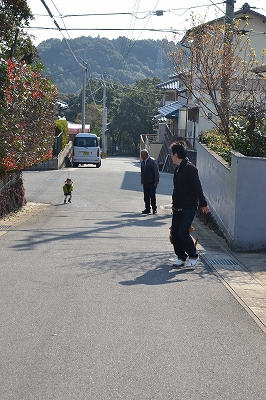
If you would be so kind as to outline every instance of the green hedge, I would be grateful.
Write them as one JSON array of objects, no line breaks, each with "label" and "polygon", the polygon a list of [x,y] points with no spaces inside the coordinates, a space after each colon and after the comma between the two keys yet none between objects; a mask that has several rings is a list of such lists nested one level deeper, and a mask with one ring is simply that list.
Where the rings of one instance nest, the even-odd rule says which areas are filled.
[{"label": "green hedge", "polygon": [[69,141],[68,134],[68,124],[66,120],[56,120],[55,125],[55,135],[57,136],[62,132],[63,132],[62,141],[62,148],[64,148]]},{"label": "green hedge", "polygon": [[198,138],[201,143],[205,144],[212,150],[220,156],[226,161],[230,164],[231,164],[231,154],[232,148],[223,135],[221,135],[218,131],[212,130],[213,131],[209,131],[201,133]]}]

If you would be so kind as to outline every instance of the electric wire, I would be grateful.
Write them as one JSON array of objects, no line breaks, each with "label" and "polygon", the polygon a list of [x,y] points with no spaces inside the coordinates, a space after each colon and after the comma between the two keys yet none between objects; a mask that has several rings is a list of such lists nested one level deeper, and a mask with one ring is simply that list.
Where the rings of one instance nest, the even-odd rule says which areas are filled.
[{"label": "electric wire", "polygon": [[[47,10],[47,11],[49,15],[53,20],[55,24],[58,28],[60,31],[69,50],[71,54],[74,58],[77,63],[82,67],[83,73],[85,70],[87,74],[88,72],[88,63],[79,55],[78,55],[81,60],[82,60],[82,64],[80,63],[72,50],[70,45],[68,41],[64,36],[61,31],[62,30],[59,26],[55,21],[51,12],[46,4],[44,0],[41,0]],[[89,85],[90,92],[94,102],[95,107],[100,111],[97,106],[92,92],[91,90],[91,86]],[[62,19],[63,24],[65,28],[64,28],[67,32],[69,38],[70,40],[70,36],[67,29],[65,24],[63,20]],[[53,0],[50,0],[53,2],[52,3],[59,14],[60,15],[61,15]],[[76,48],[75,51],[77,52]]]},{"label": "electric wire", "polygon": [[[139,18],[135,15],[139,13],[136,9],[139,5],[139,0],[136,0],[134,4],[134,8],[132,13],[117,13],[95,14],[84,14],[62,15],[52,0],[51,1],[58,13],[61,20],[63,24],[64,28],[61,28],[55,20],[55,18],[49,9],[44,0],[41,0],[47,11],[49,16],[52,18],[56,28],[30,27],[30,29],[55,29],[59,30],[70,52],[74,58],[77,63],[84,68],[84,64],[80,64],[70,46],[67,40],[63,35],[62,31],[66,31],[70,40],[69,30],[108,30],[106,31],[114,30],[126,30],[128,33],[132,31],[141,31],[138,37],[130,47],[130,42],[133,39],[128,39],[129,42],[126,42],[123,47],[121,53],[122,58],[118,65],[116,71],[121,64],[121,63],[126,61],[126,59],[138,39],[143,31],[157,31],[171,33],[176,33],[181,32],[181,30],[165,29],[150,29],[146,28],[151,16],[155,14],[155,9],[160,1],[158,0],[155,7],[153,11],[146,11],[145,14],[146,14],[143,18]],[[115,28],[103,28],[105,29],[97,28],[67,28],[63,20],[64,18],[71,17],[84,16],[107,15],[112,15],[131,15],[130,25],[127,29]],[[135,27],[135,23],[133,23],[133,18],[143,19],[149,17],[148,21],[143,28],[137,29]],[[199,8],[203,7],[210,6],[210,5],[202,5],[191,7],[186,8],[182,8],[167,10],[170,12],[184,10],[186,10],[181,14],[177,16],[182,16],[188,11],[195,8]],[[95,105],[97,107],[93,92],[92,92],[90,84],[90,80],[88,79],[90,91],[92,97]],[[222,11],[218,6],[219,4],[223,4],[224,2],[215,3],[211,0],[209,1],[221,11]],[[265,34],[265,32],[259,32],[257,33],[253,32],[253,35]],[[83,58],[79,55],[79,58],[84,62]],[[127,52],[126,50],[126,46],[128,46]]]},{"label": "electric wire", "polygon": [[[143,19],[151,15],[156,15],[156,11],[154,10],[152,11],[144,11],[130,12],[132,13],[127,12],[123,12],[101,13],[92,13],[74,14],[60,15],[60,18],[79,17],[101,16],[112,16],[127,15],[131,15],[136,18],[139,19]],[[162,13],[169,12],[185,10],[180,16],[184,15],[187,12],[193,9],[205,7],[209,7],[211,5],[209,4],[206,4],[202,5],[197,5],[189,7],[182,7],[174,9],[160,10],[158,11],[164,12]],[[212,5],[216,6],[225,3],[224,1],[216,3],[212,2],[211,6]],[[138,15],[136,14],[146,14],[145,17],[140,18],[136,16]],[[47,15],[37,14],[36,15],[45,17]]]},{"label": "electric wire", "polygon": [[[60,32],[65,31],[146,31],[157,32],[170,33],[174,33],[183,32],[183,30],[173,29],[169,29],[145,28],[92,28],[88,27],[84,28],[77,27],[79,28],[70,28],[64,29],[66,28],[60,28]],[[58,28],[50,27],[42,27],[34,26],[36,27],[31,26],[33,27],[26,27],[27,29],[40,30],[58,30]]]},{"label": "electric wire", "polygon": [[216,6],[219,11],[224,12],[224,10],[222,10],[219,6],[218,8],[218,4],[223,4],[227,2],[225,0],[224,2],[215,4],[212,0],[209,1],[213,4],[212,5]]},{"label": "electric wire", "polygon": [[[117,71],[119,67],[122,63],[126,61],[126,59],[128,56],[133,47],[135,46],[136,42],[139,38],[141,34],[147,25],[150,19],[151,18],[149,18],[143,29],[142,28],[141,32],[137,38],[131,45],[128,49],[128,50],[125,56],[124,56],[122,52],[122,56],[121,60],[115,69]],[[157,6],[159,2],[159,0],[158,0],[155,6],[153,12]]]},{"label": "electric wire", "polygon": [[[44,0],[41,0],[42,3],[46,9],[49,15],[53,21],[55,25],[61,34],[70,52],[74,58],[77,63],[83,68],[84,68],[84,65],[80,63],[72,50],[69,44],[67,39],[64,36],[62,32],[62,28],[60,28],[60,27],[54,18],[52,13],[51,12],[49,8],[46,4]],[[52,2],[54,5],[53,1]]]}]

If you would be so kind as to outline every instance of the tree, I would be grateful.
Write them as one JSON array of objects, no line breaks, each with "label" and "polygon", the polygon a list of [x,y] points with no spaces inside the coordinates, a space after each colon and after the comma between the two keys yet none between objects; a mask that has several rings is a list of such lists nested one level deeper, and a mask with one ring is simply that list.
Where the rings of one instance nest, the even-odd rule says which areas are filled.
[{"label": "tree", "polygon": [[242,96],[241,103],[232,108],[232,115],[230,119],[230,128],[233,144],[233,148],[238,150],[243,154],[247,156],[266,157],[266,130],[265,85],[265,80],[259,79],[254,86],[249,86],[249,93]]},{"label": "tree", "polygon": [[153,116],[157,113],[157,109],[161,103],[161,95],[155,91],[156,86],[161,82],[160,78],[146,78],[136,82],[135,85],[128,85],[124,87],[123,92],[120,96],[120,100],[115,110],[113,110],[113,116],[111,120],[114,138],[118,146],[123,147],[128,154],[136,155],[138,154],[140,139],[140,135],[145,133],[150,134],[155,133],[155,127],[152,120]]},{"label": "tree", "polygon": [[[157,108],[161,105],[161,96],[155,88],[162,81],[158,78],[146,78],[138,81],[132,85],[127,85],[123,86],[120,82],[105,82],[106,88],[106,105],[108,112],[108,123],[111,123],[111,130],[108,136],[108,140],[112,141],[112,145],[118,147],[116,154],[124,154],[137,155],[139,147],[140,134],[145,133],[155,133],[155,129],[152,119],[157,112]],[[86,123],[90,124],[99,130],[99,137],[101,134],[102,114],[98,114],[98,110],[102,108],[103,90],[103,83],[99,80],[90,79],[86,92],[88,105],[87,112]],[[69,110],[65,110],[65,115],[68,120],[80,121],[81,99],[81,95],[76,96],[72,95],[66,95],[60,97],[69,104]]]},{"label": "tree", "polygon": [[[90,126],[90,132],[95,134],[98,136],[102,135],[101,134],[102,126],[102,107],[92,103],[88,105],[86,105],[85,115],[85,119]],[[82,116],[80,112],[76,117],[75,122],[77,123],[81,123],[82,121]]]},{"label": "tree", "polygon": [[32,62],[33,58],[37,56],[37,51],[28,35],[23,32],[22,25],[28,26],[31,19],[34,19],[26,0],[0,0],[0,45],[1,57],[7,60],[8,58],[17,60],[18,61],[27,60],[28,62]]},{"label": "tree", "polygon": [[[250,108],[255,101],[264,104],[266,99],[265,84],[258,84],[258,79],[252,71],[259,63],[254,50],[250,44],[250,38],[245,35],[245,29],[239,29],[240,21],[235,21],[234,29],[218,20],[214,22],[201,24],[193,16],[192,27],[188,32],[180,45],[174,47],[168,46],[168,54],[180,79],[199,105],[207,117],[210,112],[213,116],[213,121],[219,132],[223,134],[233,149],[235,144],[232,139],[231,116],[239,114],[245,116],[240,110]],[[245,131],[247,135],[252,134],[251,126],[247,121],[249,130]],[[233,39],[231,42],[225,39],[228,35],[228,30]],[[263,49],[261,63],[264,63],[265,52]]]},{"label": "tree", "polygon": [[[89,62],[90,75],[96,79],[102,79],[102,76],[113,76],[115,80],[120,82],[124,85],[129,84],[133,84],[138,80],[148,77],[158,76],[163,79],[167,79],[169,73],[161,40],[138,40],[130,43],[126,37],[122,37],[111,40],[99,37],[95,38],[82,36],[71,40],[71,45],[81,57]],[[49,74],[53,76],[54,82],[61,92],[68,94],[71,93],[76,93],[82,88],[82,75],[80,67],[77,65],[64,40],[54,39],[50,39],[38,44],[38,50],[40,55],[43,60]]]}]

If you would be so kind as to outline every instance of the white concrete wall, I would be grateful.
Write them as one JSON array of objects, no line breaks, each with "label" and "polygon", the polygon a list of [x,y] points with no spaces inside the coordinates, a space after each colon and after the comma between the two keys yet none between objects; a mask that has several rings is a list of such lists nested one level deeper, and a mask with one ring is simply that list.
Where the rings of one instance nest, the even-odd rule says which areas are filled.
[{"label": "white concrete wall", "polygon": [[234,198],[233,189],[230,189],[231,172],[227,163],[223,159],[207,148],[207,147],[196,142],[197,154],[197,166],[205,195],[206,195],[212,213],[215,219],[224,233],[226,237],[233,235],[232,231],[229,227],[234,217],[234,207],[233,202],[229,199]]},{"label": "white concrete wall", "polygon": [[234,242],[236,243],[237,249],[256,250],[266,249],[266,189],[266,158],[246,157],[238,153],[234,152],[232,155],[232,177],[235,181],[236,191],[236,196],[235,201],[236,205],[235,210],[235,215]]},{"label": "white concrete wall", "polygon": [[152,143],[150,143],[150,150],[149,152],[151,156],[157,160],[163,144],[162,143],[158,143],[154,142]]},{"label": "white concrete wall", "polygon": [[224,233],[229,246],[236,251],[266,250],[266,210],[265,206],[266,194],[265,186],[266,176],[266,158],[246,157],[236,152],[232,152],[232,159],[231,168],[218,156],[214,153],[208,150],[206,146],[197,143],[197,166],[204,191],[212,213],[216,221]]}]

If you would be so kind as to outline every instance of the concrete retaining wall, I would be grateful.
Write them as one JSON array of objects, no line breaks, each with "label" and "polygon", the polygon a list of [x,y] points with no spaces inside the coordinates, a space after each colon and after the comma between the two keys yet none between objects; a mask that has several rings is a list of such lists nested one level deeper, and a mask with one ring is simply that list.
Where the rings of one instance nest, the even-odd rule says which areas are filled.
[{"label": "concrete retaining wall", "polygon": [[43,163],[38,164],[27,169],[25,170],[51,170],[58,169],[66,167],[70,167],[72,164],[72,155],[73,143],[70,141],[65,147],[59,154],[57,157],[54,157]]},{"label": "concrete retaining wall", "polygon": [[231,165],[231,169],[226,162],[205,146],[197,143],[197,166],[202,184],[213,215],[225,236],[229,246],[235,251],[245,251],[266,250],[266,213],[265,202],[266,158],[246,157],[237,152],[232,152]]}]

